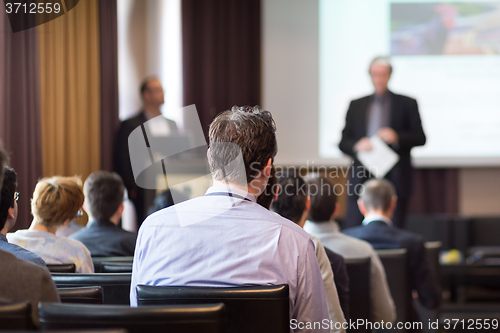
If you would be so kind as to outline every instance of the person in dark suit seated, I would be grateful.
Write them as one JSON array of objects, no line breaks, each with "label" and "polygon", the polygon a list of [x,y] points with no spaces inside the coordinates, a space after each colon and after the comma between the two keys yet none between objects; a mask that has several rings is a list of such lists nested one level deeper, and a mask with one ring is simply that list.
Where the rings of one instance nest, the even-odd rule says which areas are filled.
[{"label": "person in dark suit seated", "polygon": [[426,256],[423,238],[419,235],[399,228],[393,225],[391,219],[397,204],[397,199],[393,185],[388,180],[371,180],[365,183],[365,188],[358,201],[359,208],[361,212],[365,217],[361,226],[356,227],[344,230],[343,233],[369,242],[376,249],[392,249],[403,248],[407,250],[407,260],[411,289],[418,294],[418,298],[423,306],[432,309],[437,308],[441,302],[441,293],[437,279],[433,274],[427,261]]},{"label": "person in dark suit seated", "polygon": [[[307,189],[304,179],[298,175],[290,174],[281,175],[278,179],[277,198],[273,202],[271,206],[271,210],[290,220],[303,228],[310,208],[310,201]],[[324,248],[319,239],[314,236],[310,235],[311,239],[315,245],[316,255],[320,268],[327,298],[328,308],[331,320],[335,322],[341,322],[345,320],[339,298],[334,278],[333,270]],[[348,282],[347,271],[344,260],[341,256],[334,254],[334,260],[343,262],[343,273],[339,278],[339,282],[342,286],[342,291],[348,290]],[[338,267],[338,261],[333,266]]]},{"label": "person in dark suit seated", "polygon": [[69,237],[80,241],[88,248],[92,256],[133,256],[135,248],[136,234],[122,229],[118,226],[124,207],[123,201],[125,188],[122,180],[116,172],[98,171],[91,174],[84,183],[84,193],[85,195],[84,208],[88,213],[91,220],[86,227],[73,234]]},{"label": "person in dark suit seated", "polygon": [[[142,125],[149,120],[162,114],[160,108],[164,103],[164,91],[161,83],[157,77],[148,77],[141,82],[140,93],[143,104],[142,110],[135,116],[122,122],[117,133],[115,141],[113,157],[114,170],[121,176],[128,192],[128,196],[135,206],[137,219],[137,225],[140,226],[147,215],[147,208],[156,195],[154,190],[147,190],[138,186],[135,181],[130,158],[128,143],[128,137],[137,127]],[[168,135],[178,135],[178,129],[175,121],[165,118],[168,128]],[[146,204],[146,200],[150,200],[149,204]]]},{"label": "person in dark suit seated", "polygon": [[16,190],[18,184],[16,171],[10,167],[4,166],[4,179],[2,185],[0,201],[0,249],[13,254],[18,258],[24,260],[29,261],[46,269],[46,264],[44,260],[34,253],[14,244],[9,243],[6,236],[8,231],[15,225],[18,214],[18,204],[19,194]]}]

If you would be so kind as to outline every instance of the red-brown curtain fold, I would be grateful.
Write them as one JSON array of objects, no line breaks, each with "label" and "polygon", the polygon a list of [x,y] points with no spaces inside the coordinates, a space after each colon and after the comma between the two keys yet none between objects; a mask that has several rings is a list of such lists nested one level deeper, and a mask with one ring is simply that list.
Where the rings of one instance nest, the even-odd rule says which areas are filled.
[{"label": "red-brown curtain fold", "polygon": [[458,169],[416,169],[414,173],[414,187],[412,196],[410,200],[409,209],[409,214],[430,214],[445,213],[455,215],[459,213],[458,200]]},{"label": "red-brown curtain fold", "polygon": [[261,5],[259,0],[182,0],[183,77],[184,105],[196,105],[204,133],[207,135],[209,124],[218,113],[228,109],[234,105],[256,105],[260,103],[261,38],[260,34],[261,16],[260,10]]},{"label": "red-brown curtain fold", "polygon": [[7,16],[4,12],[0,17],[0,138],[10,156],[10,166],[16,170],[18,177],[18,190],[21,194],[18,203],[18,217],[15,230],[29,227],[32,219],[30,212],[30,199],[35,186],[38,180],[42,175],[42,155],[40,117],[40,90],[37,27],[16,33],[12,33]]},{"label": "red-brown curtain fold", "polygon": [[119,124],[118,75],[118,55],[117,32],[117,5],[116,0],[100,0],[99,4],[100,16],[100,57],[101,79],[101,169],[106,170],[113,171],[113,163],[112,159],[113,153],[113,145],[115,134]]}]

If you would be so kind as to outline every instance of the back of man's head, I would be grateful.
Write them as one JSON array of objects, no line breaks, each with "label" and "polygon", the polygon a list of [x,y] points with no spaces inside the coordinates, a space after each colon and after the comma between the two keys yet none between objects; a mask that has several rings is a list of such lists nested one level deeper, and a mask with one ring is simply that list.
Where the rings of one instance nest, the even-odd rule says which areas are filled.
[{"label": "back of man's head", "polygon": [[291,172],[283,175],[278,178],[278,199],[272,203],[272,210],[282,216],[298,224],[300,222],[306,208],[308,193],[307,186],[303,178],[295,173]]},{"label": "back of man's head", "polygon": [[[270,159],[274,159],[277,152],[276,129],[275,123],[270,112],[262,110],[257,106],[253,107],[240,107],[234,106],[231,110],[223,112],[217,116],[211,124],[209,129],[210,159],[210,166],[214,180],[238,183],[245,177],[248,184],[264,169]],[[231,162],[235,161],[240,153],[242,157],[244,166],[228,167]],[[244,169],[245,175],[242,174]]]},{"label": "back of man's head", "polygon": [[116,172],[98,171],[89,175],[84,184],[85,204],[85,208],[91,217],[98,220],[109,220],[116,212],[122,203],[123,203],[125,187],[121,178]]},{"label": "back of man's head", "polygon": [[375,179],[367,181],[364,185],[364,190],[360,196],[360,200],[362,201],[365,208],[368,212],[373,211],[378,211],[387,212],[390,210],[393,198],[395,195],[395,191],[394,187],[388,180],[382,179]]},{"label": "back of man's head", "polygon": [[329,222],[335,210],[337,199],[334,189],[335,189],[333,185],[327,177],[318,177],[316,178],[308,179],[307,183],[308,183],[309,194],[311,202],[311,207],[308,214],[308,220],[314,222]]},{"label": "back of man's head", "polygon": [[5,166],[3,169],[4,173],[3,181],[1,185],[0,208],[0,230],[4,228],[8,216],[8,212],[10,208],[14,208],[14,196],[18,186],[17,177],[15,170],[9,167]]}]

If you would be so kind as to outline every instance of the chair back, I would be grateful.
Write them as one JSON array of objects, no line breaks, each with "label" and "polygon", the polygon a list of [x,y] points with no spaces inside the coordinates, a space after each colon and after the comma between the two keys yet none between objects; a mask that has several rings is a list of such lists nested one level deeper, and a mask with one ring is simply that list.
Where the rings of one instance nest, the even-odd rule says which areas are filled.
[{"label": "chair back", "polygon": [[[406,261],[407,253],[407,249],[391,249],[389,250],[376,250],[376,251],[380,258],[385,270],[390,291],[396,307],[397,318],[397,322],[409,322],[411,317],[412,307],[412,299],[408,268]],[[399,330],[399,332],[405,332],[405,330]],[[397,329],[390,331],[398,331]]]},{"label": "chair back", "polygon": [[130,333],[157,333],[172,332],[195,333],[203,332],[208,333],[223,333],[223,304],[189,305],[165,306],[151,306],[135,308],[121,305],[96,305],[49,303],[39,303],[39,315],[42,330],[57,329],[66,329],[121,328],[125,329]]},{"label": "chair back", "polygon": [[27,301],[23,302],[9,303],[0,302],[0,330],[5,330],[9,329],[16,330],[30,330],[35,328],[32,317],[32,309],[31,304]]},{"label": "chair back", "polygon": [[206,287],[184,286],[147,286],[141,285],[137,286],[138,305],[197,304],[202,304],[218,302],[224,303],[226,307],[226,333],[244,333],[248,332],[271,333],[289,333],[289,286],[285,285],[236,287]]},{"label": "chair back", "polygon": [[67,264],[47,264],[47,266],[48,270],[52,273],[76,273],[76,266],[74,263],[71,263]]},{"label": "chair back", "polygon": [[89,287],[85,287],[63,288],[56,288],[62,303],[67,303],[90,304],[103,304],[103,290],[101,286],[93,286]]},{"label": "chair back", "polygon": [[[359,318],[372,323],[371,279],[371,260],[369,256],[365,258],[347,259],[345,261],[349,278],[349,304],[351,320],[356,322]],[[364,327],[355,331],[360,333],[365,332],[367,333],[371,331]]]},{"label": "chair back", "polygon": [[102,273],[132,273],[132,269],[133,263],[131,262],[103,262],[102,265]]},{"label": "chair back", "polygon": [[67,287],[81,287],[98,286],[102,287],[103,297],[103,304],[124,305],[130,305],[130,301],[129,294],[130,296],[131,273],[104,273],[82,274],[74,274],[52,273],[52,278],[58,288]]},{"label": "chair back", "polygon": [[117,256],[115,257],[92,257],[92,259],[94,266],[94,272],[97,273],[102,273],[103,271],[103,263],[132,263],[133,261],[133,257],[131,256]]},{"label": "chair back", "polygon": [[426,258],[426,259],[429,264],[433,274],[438,280],[440,277],[440,270],[439,255],[442,249],[443,243],[440,241],[436,241],[434,242],[425,242]]}]

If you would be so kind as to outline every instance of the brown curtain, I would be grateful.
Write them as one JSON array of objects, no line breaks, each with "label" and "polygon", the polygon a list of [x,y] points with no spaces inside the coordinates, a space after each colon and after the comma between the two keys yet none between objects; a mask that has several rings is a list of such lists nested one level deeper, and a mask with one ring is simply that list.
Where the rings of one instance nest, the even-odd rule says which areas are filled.
[{"label": "brown curtain", "polygon": [[99,0],[100,27],[99,31],[100,41],[101,92],[101,102],[100,107],[101,111],[101,115],[100,119],[101,123],[101,169],[111,171],[113,170],[113,145],[115,134],[119,124],[118,83],[118,55],[117,32],[117,5],[116,0]]},{"label": "brown curtain", "polygon": [[41,103],[41,117],[43,164],[43,172],[44,176],[60,175],[67,176],[76,174],[85,178],[92,172],[100,169],[101,165],[100,145],[101,139],[100,114],[99,21],[99,0],[94,0],[81,1],[69,12],[55,20],[39,26],[39,44]]},{"label": "brown curtain", "polygon": [[218,113],[227,109],[234,105],[255,105],[260,103],[261,40],[260,35],[261,18],[260,13],[260,1],[256,0],[182,0],[183,72],[184,105],[196,104],[204,132],[207,136],[209,124]]},{"label": "brown curtain", "polygon": [[414,187],[412,196],[409,205],[409,214],[436,214],[445,213],[454,215],[458,213],[459,208],[458,201],[458,169],[416,169],[414,173]]},{"label": "brown curtain", "polygon": [[40,125],[40,96],[38,50],[38,36],[36,28],[16,33],[12,33],[8,18],[5,14],[0,14],[0,138],[10,156],[10,164],[16,171],[18,175],[18,190],[21,194],[18,204],[18,219],[14,230],[26,228],[31,224],[30,205],[30,198],[37,181],[42,174],[41,134]]}]

